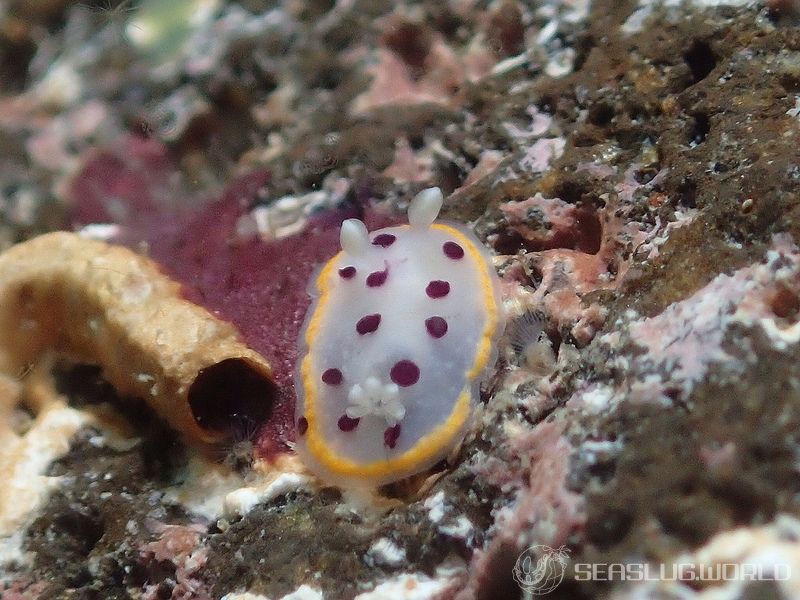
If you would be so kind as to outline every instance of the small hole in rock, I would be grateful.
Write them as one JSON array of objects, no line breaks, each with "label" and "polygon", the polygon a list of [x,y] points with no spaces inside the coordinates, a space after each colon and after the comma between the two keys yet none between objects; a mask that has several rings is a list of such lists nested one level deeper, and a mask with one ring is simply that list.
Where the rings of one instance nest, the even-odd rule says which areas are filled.
[{"label": "small hole in rock", "polygon": [[52,526],[54,534],[62,536],[69,539],[71,547],[78,556],[87,557],[104,533],[104,526],[99,517],[83,507],[76,507],[75,509],[58,515],[53,519]]},{"label": "small hole in rock", "polygon": [[795,70],[790,73],[783,73],[779,79],[782,86],[786,92],[791,93],[795,93],[800,92],[800,75]]},{"label": "small hole in rock", "polygon": [[575,210],[574,215],[575,219],[576,239],[573,249],[590,254],[596,254],[600,249],[602,242],[602,238],[603,228],[597,213],[593,208],[585,206],[578,206]]},{"label": "small hole in rock", "polygon": [[28,81],[29,66],[36,53],[37,46],[33,39],[26,33],[19,35],[9,34],[15,28],[7,24],[0,34],[0,89],[5,93],[15,93],[23,90]]},{"label": "small hole in rock", "polygon": [[683,56],[685,62],[691,71],[693,80],[692,83],[696,83],[703,80],[716,66],[716,59],[710,46],[706,41],[695,40],[687,52]]},{"label": "small hole in rock", "polygon": [[433,36],[430,30],[424,25],[405,21],[390,27],[383,37],[384,44],[397,54],[405,63],[413,69],[420,71],[424,68],[424,64],[433,43]]},{"label": "small hole in rock", "polygon": [[708,115],[701,113],[692,114],[693,124],[690,136],[690,143],[697,145],[705,141],[710,131],[710,121]]},{"label": "small hole in rock", "polygon": [[696,208],[697,190],[697,186],[692,180],[684,179],[677,187],[677,193],[680,205],[689,208]]},{"label": "small hole in rock", "polygon": [[605,102],[600,102],[589,108],[588,114],[588,118],[591,123],[598,126],[606,126],[611,122],[615,115],[614,107],[610,104]]},{"label": "small hole in rock", "polygon": [[773,312],[777,317],[785,319],[795,319],[800,311],[800,298],[790,290],[782,286],[774,293],[770,301],[770,306]]}]

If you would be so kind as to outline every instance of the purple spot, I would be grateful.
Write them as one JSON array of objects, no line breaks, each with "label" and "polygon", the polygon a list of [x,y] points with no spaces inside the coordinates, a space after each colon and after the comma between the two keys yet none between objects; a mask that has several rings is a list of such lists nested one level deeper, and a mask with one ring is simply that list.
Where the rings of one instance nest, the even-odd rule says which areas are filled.
[{"label": "purple spot", "polygon": [[450,289],[450,285],[447,281],[437,280],[432,280],[426,288],[426,293],[429,297],[434,299],[441,298],[448,295]]},{"label": "purple spot", "polygon": [[353,278],[356,274],[356,268],[353,266],[347,266],[339,269],[339,275],[344,279],[349,279]]},{"label": "purple spot", "polygon": [[358,418],[351,418],[346,415],[342,415],[338,421],[338,425],[339,429],[346,432],[351,431],[355,429],[359,423],[360,419]]},{"label": "purple spot", "polygon": [[396,236],[389,234],[384,233],[378,235],[373,239],[372,244],[378,246],[385,248],[393,244],[396,240]]},{"label": "purple spot", "polygon": [[366,279],[366,283],[368,287],[378,287],[382,285],[386,282],[388,275],[388,265],[383,271],[378,271],[370,273]]},{"label": "purple spot", "polygon": [[376,331],[381,321],[381,314],[372,314],[363,317],[357,322],[356,327],[358,334],[363,335]]},{"label": "purple spot", "polygon": [[403,360],[395,363],[390,372],[390,376],[393,382],[400,386],[405,387],[411,386],[417,382],[420,375],[420,371],[417,365],[413,362],[409,360]]},{"label": "purple spot", "polygon": [[398,423],[392,427],[387,428],[384,432],[384,441],[385,445],[392,449],[394,448],[400,435],[401,427],[400,423]]},{"label": "purple spot", "polygon": [[343,376],[340,370],[335,368],[329,368],[323,373],[321,378],[323,382],[329,385],[338,385],[343,381]]},{"label": "purple spot", "polygon": [[452,241],[448,241],[443,244],[443,251],[446,256],[451,259],[456,260],[463,258],[464,254],[463,248],[458,244]]},{"label": "purple spot", "polygon": [[429,334],[434,338],[440,338],[444,336],[449,328],[447,322],[444,318],[437,316],[429,317],[425,322],[426,328]]},{"label": "purple spot", "polygon": [[300,417],[297,423],[297,428],[298,432],[301,436],[305,434],[308,428],[308,422],[306,418],[304,417]]}]

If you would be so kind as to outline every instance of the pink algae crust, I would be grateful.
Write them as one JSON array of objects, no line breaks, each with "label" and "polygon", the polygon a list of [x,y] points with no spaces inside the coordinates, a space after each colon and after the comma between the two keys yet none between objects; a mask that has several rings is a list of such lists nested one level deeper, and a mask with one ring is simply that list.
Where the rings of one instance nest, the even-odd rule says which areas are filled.
[{"label": "pink algae crust", "polygon": [[[515,255],[520,248],[524,249],[527,266],[541,275],[541,282],[531,297],[531,305],[540,307],[558,327],[568,330],[578,344],[584,346],[590,342],[605,320],[606,309],[597,303],[584,305],[583,297],[597,290],[619,288],[631,264],[630,252],[626,253],[626,248],[634,248],[648,240],[647,233],[642,231],[611,203],[601,208],[572,205],[558,198],[546,198],[538,193],[527,200],[506,202],[498,206],[507,223],[507,231],[490,236],[497,251],[506,255]],[[512,295],[516,281],[528,279],[525,273],[513,268],[505,271],[504,282],[508,294]]]},{"label": "pink algae crust", "polygon": [[468,585],[455,596],[456,600],[478,600],[487,596],[478,594],[475,590],[493,590],[499,597],[516,593],[514,589],[505,590],[507,574],[512,571],[516,559],[525,548],[535,543],[546,544],[556,549],[567,542],[570,536],[584,528],[586,523],[586,506],[580,495],[569,489],[568,479],[572,449],[559,424],[543,421],[532,429],[509,427],[510,436],[498,454],[478,463],[472,468],[478,478],[513,495],[512,504],[496,509],[491,541],[482,549],[476,550],[471,560]]},{"label": "pink algae crust", "polygon": [[254,441],[260,455],[268,459],[288,450],[287,442],[295,438],[293,421],[295,398],[293,371],[297,356],[297,340],[310,302],[306,288],[315,268],[339,252],[339,227],[344,219],[356,217],[364,219],[371,230],[385,226],[390,222],[388,217],[375,214],[366,206],[362,215],[355,207],[324,211],[310,217],[306,228],[298,234],[275,241],[265,242],[258,238],[247,241],[234,241],[236,221],[251,208],[259,192],[269,182],[269,174],[263,171],[253,172],[230,182],[220,197],[206,203],[199,203],[187,193],[168,185],[175,168],[165,148],[155,141],[128,137],[118,149],[99,153],[89,159],[73,180],[70,189],[73,225],[78,227],[91,223],[115,223],[121,226],[119,234],[112,241],[140,251],[144,243],[149,255],[170,275],[183,284],[186,297],[237,326],[247,344],[264,356],[272,365],[279,392],[270,417],[259,430]]},{"label": "pink algae crust", "polygon": [[[209,547],[202,543],[203,527],[196,525],[166,525],[151,519],[146,525],[158,538],[139,547],[139,559],[148,569],[157,570],[158,566],[166,563],[175,565],[175,585],[172,589],[172,598],[212,598],[207,582],[202,579],[202,572],[208,560]],[[142,600],[156,600],[161,597],[162,590],[160,584],[144,584]]]}]

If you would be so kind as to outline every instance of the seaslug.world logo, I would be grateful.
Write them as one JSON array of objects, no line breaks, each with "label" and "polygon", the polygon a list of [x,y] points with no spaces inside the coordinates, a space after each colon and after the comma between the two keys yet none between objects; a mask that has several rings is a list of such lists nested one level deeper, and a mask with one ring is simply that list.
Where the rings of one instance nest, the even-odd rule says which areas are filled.
[{"label": "seaslug.world logo", "polygon": [[552,592],[563,580],[570,550],[563,546],[555,548],[545,545],[532,545],[520,554],[513,569],[513,577],[523,590],[532,595],[542,595]]}]

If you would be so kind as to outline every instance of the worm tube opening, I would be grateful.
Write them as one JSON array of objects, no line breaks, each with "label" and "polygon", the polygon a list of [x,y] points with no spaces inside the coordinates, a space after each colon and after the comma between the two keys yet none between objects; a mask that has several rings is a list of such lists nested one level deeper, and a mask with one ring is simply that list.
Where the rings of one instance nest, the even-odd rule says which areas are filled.
[{"label": "worm tube opening", "polygon": [[200,427],[215,434],[235,435],[240,428],[257,428],[270,417],[278,391],[269,374],[260,366],[244,358],[229,358],[200,370],[189,388],[188,401],[195,420]]}]

